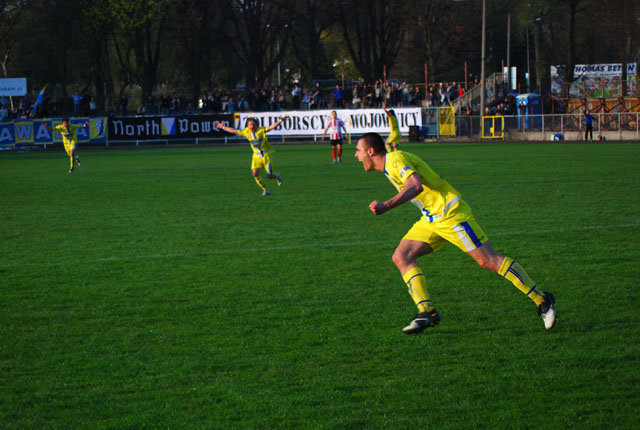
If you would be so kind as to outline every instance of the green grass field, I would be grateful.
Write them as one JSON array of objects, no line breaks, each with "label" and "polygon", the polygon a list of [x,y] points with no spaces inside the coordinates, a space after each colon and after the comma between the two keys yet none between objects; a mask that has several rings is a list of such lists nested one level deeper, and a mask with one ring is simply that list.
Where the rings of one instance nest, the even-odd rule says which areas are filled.
[{"label": "green grass field", "polygon": [[376,218],[368,209],[369,201],[390,198],[396,191],[381,173],[365,173],[353,155],[355,145],[346,148],[342,165],[331,165],[330,145],[278,146],[273,163],[286,181],[281,189],[269,182],[273,195],[263,198],[249,173],[250,150],[246,147],[79,150],[84,165],[70,176],[65,152],[0,153],[0,208],[0,428],[388,428],[638,428],[640,404],[640,289],[640,145],[608,143],[604,145],[556,144],[405,144],[402,148],[419,155],[464,195],[496,250],[517,259],[541,288],[556,293],[559,323],[547,333],[533,303],[502,277],[482,269],[452,245],[421,260],[430,293],[443,319],[439,326],[412,337],[401,332],[416,310],[390,258],[399,239],[421,215],[410,203]]}]

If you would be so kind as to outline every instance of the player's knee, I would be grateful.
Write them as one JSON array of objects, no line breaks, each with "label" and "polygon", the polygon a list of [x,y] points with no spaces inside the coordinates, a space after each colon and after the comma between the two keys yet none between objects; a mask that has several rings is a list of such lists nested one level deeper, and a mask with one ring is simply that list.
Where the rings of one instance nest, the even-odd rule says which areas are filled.
[{"label": "player's knee", "polygon": [[406,250],[398,248],[394,252],[392,256],[392,260],[395,265],[399,268],[401,268],[409,264],[414,259],[410,250]]},{"label": "player's knee", "polygon": [[476,260],[479,266],[486,269],[491,269],[492,266],[491,261],[490,259],[486,258],[480,258]]},{"label": "player's knee", "polygon": [[500,262],[499,255],[495,255],[497,256],[489,256],[483,257],[476,259],[477,262],[482,268],[490,270],[496,272],[498,272],[500,266]]}]

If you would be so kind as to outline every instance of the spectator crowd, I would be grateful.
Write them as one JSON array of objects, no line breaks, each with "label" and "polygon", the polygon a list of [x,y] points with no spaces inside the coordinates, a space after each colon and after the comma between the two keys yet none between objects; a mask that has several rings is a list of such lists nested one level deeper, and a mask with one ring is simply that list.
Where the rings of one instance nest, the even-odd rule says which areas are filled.
[{"label": "spectator crowd", "polygon": [[[454,82],[429,85],[424,95],[424,85],[412,85],[394,79],[385,82],[381,78],[370,84],[360,78],[349,82],[348,88],[343,88],[340,81],[333,86],[322,85],[318,80],[310,87],[303,88],[298,85],[273,87],[267,86],[259,88],[239,88],[231,90],[212,89],[204,91],[196,101],[191,101],[189,97],[165,90],[160,94],[147,94],[136,108],[129,104],[129,97],[125,91],[104,113],[97,109],[95,99],[88,94],[70,94],[66,103],[60,103],[60,108],[48,98],[38,108],[35,114],[33,110],[33,98],[28,94],[23,97],[0,97],[0,121],[64,115],[85,116],[104,114],[109,116],[126,115],[168,115],[222,112],[273,111],[293,110],[382,108],[383,104],[389,107],[404,107],[421,106],[434,107],[452,105],[465,94],[464,86]],[[517,107],[512,96],[489,105],[485,114],[517,114]],[[462,103],[460,114],[465,115],[477,114],[466,103]]]}]

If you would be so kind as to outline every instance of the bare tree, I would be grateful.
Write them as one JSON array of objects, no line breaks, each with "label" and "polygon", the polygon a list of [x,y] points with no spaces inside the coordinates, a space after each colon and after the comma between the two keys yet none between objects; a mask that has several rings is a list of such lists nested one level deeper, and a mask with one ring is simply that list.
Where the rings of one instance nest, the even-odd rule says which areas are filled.
[{"label": "bare tree", "polygon": [[322,36],[328,29],[333,22],[333,16],[325,1],[319,0],[298,0],[296,8],[296,16],[293,22],[293,31],[292,44],[295,55],[306,75],[311,78],[320,76],[328,67],[328,61],[326,54],[325,47],[322,40]]},{"label": "bare tree", "polygon": [[261,86],[277,65],[281,61],[288,44],[294,10],[294,4],[289,0],[225,0],[227,5],[228,17],[231,21],[234,33],[227,37],[227,44],[233,47],[236,55],[245,67],[244,74],[247,85],[256,86]]},{"label": "bare tree", "polygon": [[220,9],[220,1],[182,0],[175,0],[172,6],[172,37],[177,43],[178,51],[177,56],[179,60],[175,73],[179,76],[180,70],[184,70],[184,75],[189,86],[192,100],[197,100],[201,92],[201,84],[204,77],[210,77],[212,57],[220,50],[214,48],[222,41],[218,30],[223,26],[224,15],[216,12]]},{"label": "bare tree", "polygon": [[166,29],[165,25],[169,10],[168,4],[169,0],[108,0],[115,21],[119,27],[114,39],[120,65],[127,76],[131,72],[142,89],[141,97],[143,104],[145,95],[152,93],[156,85],[160,60],[161,45],[165,38]]},{"label": "bare tree", "polygon": [[370,81],[382,77],[384,68],[389,72],[393,67],[402,43],[405,39],[404,11],[408,4],[400,0],[333,0],[332,5],[335,11],[335,16],[342,33],[343,39],[352,60],[363,77]]}]

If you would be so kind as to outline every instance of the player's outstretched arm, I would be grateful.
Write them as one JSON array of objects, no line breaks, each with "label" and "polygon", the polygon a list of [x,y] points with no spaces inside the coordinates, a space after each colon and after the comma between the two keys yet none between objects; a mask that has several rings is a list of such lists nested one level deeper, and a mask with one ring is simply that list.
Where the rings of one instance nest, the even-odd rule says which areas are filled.
[{"label": "player's outstretched arm", "polygon": [[288,117],[287,115],[283,116],[275,123],[266,128],[267,133],[268,132],[274,129],[284,122]]},{"label": "player's outstretched arm", "polygon": [[217,128],[232,134],[238,134],[238,130],[235,129],[231,127],[224,126],[224,123],[220,121],[218,121],[214,124]]}]

